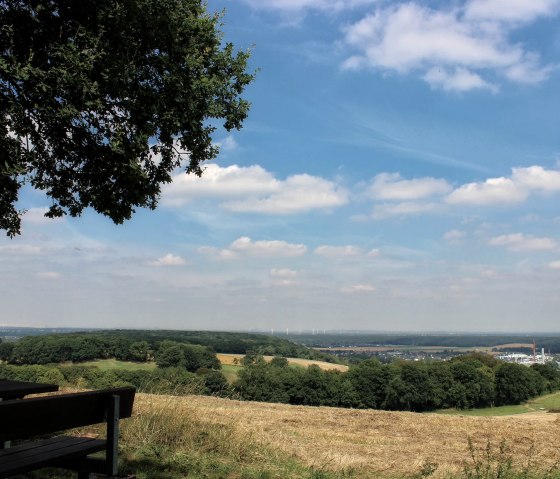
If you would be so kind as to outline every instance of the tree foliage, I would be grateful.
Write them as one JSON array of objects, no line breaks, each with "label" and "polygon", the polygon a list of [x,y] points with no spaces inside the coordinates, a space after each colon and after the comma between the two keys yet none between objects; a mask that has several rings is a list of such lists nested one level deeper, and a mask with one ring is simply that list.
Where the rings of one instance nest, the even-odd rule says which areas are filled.
[{"label": "tree foliage", "polygon": [[53,202],[46,216],[80,215],[85,208],[91,207],[118,223],[130,218],[136,207],[155,208],[160,194],[161,185],[170,182],[172,171],[182,165],[188,173],[203,174],[201,163],[216,156],[217,149],[212,142],[212,135],[219,122],[228,130],[240,127],[248,112],[249,103],[240,96],[254,77],[247,72],[248,52],[235,52],[232,44],[223,44],[219,14],[209,14],[202,0],[86,0],[80,1],[0,0],[0,227],[12,236],[20,233],[21,214],[16,205],[20,188],[26,183],[46,193]]}]

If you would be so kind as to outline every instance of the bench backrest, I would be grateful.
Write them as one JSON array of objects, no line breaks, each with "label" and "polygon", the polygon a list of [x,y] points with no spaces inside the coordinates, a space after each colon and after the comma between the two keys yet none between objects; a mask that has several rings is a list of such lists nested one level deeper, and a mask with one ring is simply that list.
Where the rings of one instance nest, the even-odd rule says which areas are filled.
[{"label": "bench backrest", "polygon": [[72,428],[101,423],[107,420],[108,409],[111,404],[111,397],[115,395],[120,397],[119,418],[126,418],[131,416],[135,393],[135,388],[117,388],[110,389],[48,396],[0,402],[0,441],[25,438],[32,436],[56,432]]}]

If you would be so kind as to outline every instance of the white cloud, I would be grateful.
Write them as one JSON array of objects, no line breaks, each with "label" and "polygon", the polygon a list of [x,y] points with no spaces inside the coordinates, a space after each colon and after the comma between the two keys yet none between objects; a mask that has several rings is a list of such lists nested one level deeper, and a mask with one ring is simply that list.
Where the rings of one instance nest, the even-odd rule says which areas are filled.
[{"label": "white cloud", "polygon": [[513,168],[511,177],[490,178],[482,182],[465,184],[453,191],[445,200],[450,204],[468,204],[477,205],[518,203],[527,199],[532,192],[560,192],[560,171],[552,170],[547,170],[540,166],[531,166],[520,168]]},{"label": "white cloud", "polygon": [[374,198],[378,199],[393,200],[412,200],[424,198],[435,195],[442,195],[447,193],[452,190],[451,186],[446,180],[427,177],[408,180],[402,179],[399,173],[381,173],[374,178],[372,183],[368,190],[369,194]]},{"label": "white cloud", "polygon": [[466,4],[465,17],[470,20],[481,21],[517,22],[528,23],[534,21],[537,17],[553,15],[557,14],[560,6],[560,0],[472,0]]},{"label": "white cloud", "polygon": [[175,176],[172,183],[164,187],[162,197],[162,204],[169,206],[182,206],[198,198],[227,198],[266,194],[280,189],[279,181],[269,172],[257,165],[246,167],[241,167],[234,165],[223,168],[215,164],[211,164],[205,167],[202,177],[180,173]]},{"label": "white cloud", "polygon": [[374,3],[378,0],[241,0],[246,4],[255,9],[266,10],[273,10],[285,12],[300,12],[306,10],[312,10],[338,12],[347,9],[351,9],[360,6]]},{"label": "white cloud", "polygon": [[36,276],[41,279],[50,280],[55,280],[60,278],[60,273],[51,271],[47,271],[45,272],[38,272]]},{"label": "white cloud", "polygon": [[525,235],[521,233],[513,233],[515,234],[502,235],[491,238],[488,242],[489,245],[494,246],[505,246],[508,250],[517,252],[536,251],[544,251],[553,250],[558,247],[557,241],[551,238],[545,237],[536,237],[529,235]]},{"label": "white cloud", "polygon": [[282,183],[279,191],[260,198],[250,198],[239,201],[226,202],[222,205],[229,211],[274,214],[292,214],[317,209],[322,209],[342,206],[348,202],[348,194],[346,190],[339,188],[332,182],[324,179],[304,174],[289,177]]},{"label": "white cloud", "polygon": [[151,265],[156,266],[180,266],[186,263],[182,257],[174,255],[169,253],[159,258],[151,263]]},{"label": "white cloud", "polygon": [[457,242],[462,239],[467,235],[464,231],[454,229],[447,232],[443,235],[443,239],[448,242],[452,243]]},{"label": "white cloud", "polygon": [[551,269],[560,270],[560,260],[556,260],[549,263],[548,266]]},{"label": "white cloud", "polygon": [[297,276],[298,272],[294,270],[285,268],[278,269],[274,268],[270,270],[270,277],[275,278],[293,278]]},{"label": "white cloud", "polygon": [[29,208],[23,216],[23,221],[26,222],[36,224],[43,224],[52,222],[57,221],[64,221],[64,218],[49,218],[44,216],[48,211],[49,207],[37,207],[33,208]]},{"label": "white cloud", "polygon": [[288,269],[275,269],[271,269],[269,274],[272,280],[272,284],[275,286],[282,286],[280,287],[291,286],[297,284],[296,277],[298,276],[298,272],[294,270]]},{"label": "white cloud", "polygon": [[546,170],[540,166],[532,166],[525,168],[512,168],[512,180],[517,184],[531,190],[539,190],[549,192],[560,191],[560,171],[552,170]]},{"label": "white cloud", "polygon": [[380,256],[380,254],[381,254],[379,249],[376,248],[371,250],[367,253],[367,257],[373,258],[376,257]]},{"label": "white cloud", "polygon": [[314,251],[315,254],[329,258],[347,257],[358,256],[362,254],[362,250],[355,246],[350,245],[342,246],[338,246],[322,245],[317,247]]},{"label": "white cloud", "polygon": [[341,288],[340,291],[344,293],[368,293],[375,292],[376,288],[373,286],[369,284],[355,284],[357,285],[353,285]]},{"label": "white cloud", "polygon": [[265,257],[269,256],[278,257],[295,257],[304,255],[307,251],[307,247],[302,244],[295,244],[280,240],[264,240],[254,241],[248,237],[241,237],[231,243],[229,249],[235,252],[246,254],[252,256]]},{"label": "white cloud", "polygon": [[518,203],[527,199],[528,193],[526,189],[515,183],[512,179],[503,177],[497,178],[490,178],[481,183],[470,183],[463,185],[451,193],[447,198],[447,202],[451,204],[463,204],[482,205],[499,203],[504,204]]},{"label": "white cloud", "polygon": [[481,78],[481,76],[465,68],[457,67],[451,71],[444,68],[439,68],[433,67],[427,71],[423,78],[432,88],[436,89],[440,88],[446,91],[457,91],[461,92],[476,89],[487,89],[495,93],[499,90],[497,87]]},{"label": "white cloud", "polygon": [[37,255],[42,253],[42,248],[38,246],[27,244],[10,244],[6,245],[0,246],[0,253],[5,253],[19,255]]},{"label": "white cloud", "polygon": [[371,216],[372,219],[379,220],[395,217],[401,217],[411,215],[436,212],[441,208],[439,204],[431,202],[426,203],[424,202],[400,202],[402,203],[376,205]]},{"label": "white cloud", "polygon": [[172,207],[180,207],[199,198],[209,198],[222,200],[221,207],[229,211],[274,214],[294,214],[311,210],[330,208],[345,205],[348,201],[348,192],[334,183],[322,178],[304,174],[290,176],[285,180],[277,180],[272,173],[257,165],[242,167],[235,165],[224,167],[213,164],[206,167],[201,178],[182,173],[175,176],[172,183],[164,188],[162,196],[162,204]]},{"label": "white cloud", "polygon": [[222,249],[208,246],[198,247],[198,252],[213,259],[224,260],[230,260],[238,258],[238,254],[228,249]]},{"label": "white cloud", "polygon": [[556,14],[558,1],[537,0],[538,5],[531,5],[526,1],[514,0],[511,9],[509,0],[480,0],[466,3],[462,8],[452,7],[436,10],[411,2],[393,6],[382,7],[346,28],[345,43],[357,52],[342,64],[346,69],[372,68],[404,74],[413,72],[418,74],[433,87],[447,90],[464,91],[483,88],[496,92],[497,88],[493,81],[496,74],[517,83],[537,83],[546,80],[554,67],[550,65],[541,65],[538,53],[527,51],[521,44],[509,41],[508,37],[519,24],[512,21],[528,15],[531,21],[539,16]]},{"label": "white cloud", "polygon": [[238,148],[238,144],[235,139],[232,135],[226,136],[223,140],[216,142],[216,146],[220,147],[220,152],[228,152],[236,150]]}]

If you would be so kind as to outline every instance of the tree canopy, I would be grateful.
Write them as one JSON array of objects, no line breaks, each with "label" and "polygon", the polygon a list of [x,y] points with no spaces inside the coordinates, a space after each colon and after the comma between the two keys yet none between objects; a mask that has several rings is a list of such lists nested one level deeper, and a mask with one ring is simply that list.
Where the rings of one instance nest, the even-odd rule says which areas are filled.
[{"label": "tree canopy", "polygon": [[202,0],[0,0],[0,226],[10,237],[20,233],[22,212],[17,205],[20,189],[27,184],[46,193],[52,202],[46,217],[78,216],[89,206],[119,224],[131,217],[137,207],[156,208],[162,185],[171,181],[172,172],[181,165],[189,173],[202,175],[202,162],[214,158],[218,151],[211,138],[220,122],[226,130],[239,129],[248,112],[249,104],[241,95],[254,76],[247,72],[248,52],[235,50],[232,44],[222,42],[220,14],[209,14]]}]

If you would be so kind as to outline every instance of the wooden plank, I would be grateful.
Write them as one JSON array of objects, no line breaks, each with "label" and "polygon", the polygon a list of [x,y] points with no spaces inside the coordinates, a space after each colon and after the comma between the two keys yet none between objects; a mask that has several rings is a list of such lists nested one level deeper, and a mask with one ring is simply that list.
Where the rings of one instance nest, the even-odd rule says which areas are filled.
[{"label": "wooden plank", "polygon": [[58,391],[59,386],[55,384],[39,383],[0,379],[0,398],[5,400],[21,398],[27,395],[41,393]]},{"label": "wooden plank", "polygon": [[126,418],[131,416],[135,392],[135,388],[117,388],[107,390],[93,391],[16,400],[12,400],[0,402],[0,442],[15,439],[22,439],[42,434],[56,432],[77,427],[106,422],[113,395],[117,395],[120,399],[120,418]]},{"label": "wooden plank", "polygon": [[89,438],[61,436],[56,438],[22,445],[9,450],[3,451],[0,456],[0,478],[3,478],[52,465],[62,466],[61,460],[70,460],[85,456],[92,453],[104,450],[106,446],[106,441]]}]

